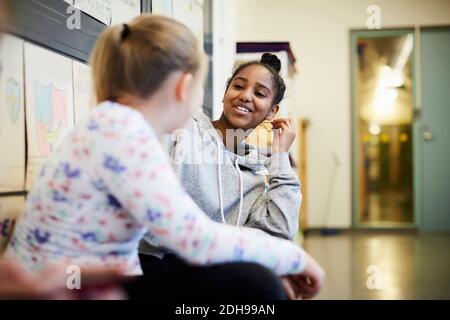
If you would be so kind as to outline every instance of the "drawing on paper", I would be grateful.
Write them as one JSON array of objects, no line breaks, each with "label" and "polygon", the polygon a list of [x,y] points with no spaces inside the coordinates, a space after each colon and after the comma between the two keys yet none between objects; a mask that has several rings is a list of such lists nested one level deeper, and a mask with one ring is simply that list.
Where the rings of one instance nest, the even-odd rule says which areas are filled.
[{"label": "drawing on paper", "polygon": [[0,134],[0,193],[19,192],[24,189],[25,171],[25,139],[24,88],[24,41],[11,35],[6,34],[1,37],[0,46],[0,60],[3,66],[3,69],[0,75],[0,119],[1,123]]},{"label": "drawing on paper", "polygon": [[21,101],[22,97],[21,96],[21,90],[19,85],[17,81],[13,79],[8,79],[6,86],[6,107],[11,123],[14,124],[17,122],[20,113]]},{"label": "drawing on paper", "polygon": [[27,133],[28,145],[25,188],[27,191],[31,189],[44,163],[56,149],[74,126],[72,61],[56,53],[29,43],[25,43],[24,57],[25,73],[25,85]]},{"label": "drawing on paper", "polygon": [[59,90],[51,84],[47,85],[43,85],[36,81],[35,82],[35,108],[36,134],[38,151],[41,156],[48,157],[51,153],[55,144],[62,135],[63,129],[68,128],[67,91],[65,90]]}]

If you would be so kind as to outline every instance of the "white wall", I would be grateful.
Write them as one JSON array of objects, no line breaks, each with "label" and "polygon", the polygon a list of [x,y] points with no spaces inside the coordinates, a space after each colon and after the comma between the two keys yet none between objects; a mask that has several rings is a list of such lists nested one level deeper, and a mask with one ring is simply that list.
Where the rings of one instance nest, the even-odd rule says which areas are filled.
[{"label": "white wall", "polygon": [[231,74],[236,57],[236,37],[235,28],[237,25],[235,0],[213,0],[213,31],[214,35],[213,42],[213,57],[214,61],[213,80],[213,97],[214,101],[213,110],[213,119],[219,118],[223,109],[221,101],[226,87],[226,83]]},{"label": "white wall", "polygon": [[[350,44],[349,29],[366,29],[367,7],[374,4],[381,8],[382,28],[412,26],[419,24],[450,24],[450,0],[444,0],[276,0],[215,0],[222,6],[228,6],[228,11],[219,11],[216,21],[220,26],[219,40],[226,44],[222,46],[229,49],[234,41],[289,41],[298,60],[297,65],[299,73],[294,83],[300,114],[311,121],[309,132],[308,181],[309,221],[310,227],[320,227],[324,225],[324,212],[334,166],[331,154],[335,153],[341,163],[330,200],[329,226],[346,228],[351,226],[351,125],[350,110],[351,106],[350,93]],[[226,50],[218,53],[223,59],[219,64],[217,72],[227,71],[224,75],[217,75],[218,79],[229,77],[228,65],[235,57]],[[215,85],[223,85],[222,79]]]}]

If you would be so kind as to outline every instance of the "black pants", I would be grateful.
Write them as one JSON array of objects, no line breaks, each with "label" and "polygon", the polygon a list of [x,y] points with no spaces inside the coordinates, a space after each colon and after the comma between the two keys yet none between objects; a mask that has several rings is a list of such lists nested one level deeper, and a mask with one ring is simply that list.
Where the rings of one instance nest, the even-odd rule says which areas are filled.
[{"label": "black pants", "polygon": [[270,270],[256,263],[231,263],[218,265],[210,267],[195,267],[188,264],[173,255],[166,255],[162,260],[152,256],[140,255],[140,259],[144,274],[125,285],[125,289],[131,299],[172,300],[194,301],[199,300],[213,301],[236,300],[285,300],[286,296],[280,279]]}]

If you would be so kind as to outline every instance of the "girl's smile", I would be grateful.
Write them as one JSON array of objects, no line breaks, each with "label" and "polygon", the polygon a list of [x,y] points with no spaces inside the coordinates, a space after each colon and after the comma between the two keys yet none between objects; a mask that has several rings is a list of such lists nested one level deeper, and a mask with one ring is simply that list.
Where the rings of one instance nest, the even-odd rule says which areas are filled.
[{"label": "girl's smile", "polygon": [[274,91],[272,83],[272,75],[265,67],[257,65],[252,65],[243,69],[231,82],[224,96],[223,102],[224,106],[224,115],[228,121],[234,128],[245,129],[253,129],[263,122],[271,111],[274,97]]}]

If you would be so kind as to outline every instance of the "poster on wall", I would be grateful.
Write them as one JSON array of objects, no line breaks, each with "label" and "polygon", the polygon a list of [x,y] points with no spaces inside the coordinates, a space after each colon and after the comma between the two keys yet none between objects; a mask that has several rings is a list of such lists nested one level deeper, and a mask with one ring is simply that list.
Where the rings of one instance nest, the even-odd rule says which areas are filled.
[{"label": "poster on wall", "polygon": [[158,15],[162,15],[167,16],[173,18],[173,0],[152,0],[152,14]]},{"label": "poster on wall", "polygon": [[82,11],[98,20],[103,23],[107,25],[111,25],[112,17],[112,2],[115,2],[119,0],[74,0],[74,6]]},{"label": "poster on wall", "polygon": [[26,190],[30,190],[42,165],[63,139],[70,129],[74,127],[72,60],[29,43],[25,43],[25,85],[27,133],[28,146],[26,184]]},{"label": "poster on wall", "polygon": [[141,14],[141,0],[113,0],[112,3],[112,24],[117,24],[126,23],[130,21]]},{"label": "poster on wall", "polygon": [[173,0],[173,18],[188,26],[195,35],[200,43],[203,44],[203,18],[203,8],[197,1],[193,0]]},{"label": "poster on wall", "polygon": [[11,238],[14,227],[19,216],[23,211],[25,205],[25,201],[24,197],[18,196],[20,197],[0,197],[0,258],[6,248],[6,247]]},{"label": "poster on wall", "polygon": [[195,3],[194,0],[174,0],[172,1],[173,9],[173,18],[185,24],[190,27],[190,25],[193,19],[194,19],[193,14],[193,8]]},{"label": "poster on wall", "polygon": [[203,6],[201,5],[196,1],[194,1],[192,5],[192,12],[194,19],[191,20],[191,24],[190,25],[191,29],[194,33],[198,40],[201,46],[202,47],[203,47],[204,39],[204,17]]},{"label": "poster on wall", "polygon": [[92,90],[91,69],[89,66],[84,64],[77,61],[73,61],[73,79],[74,101],[74,112],[75,126],[79,126],[86,121],[90,110],[93,105],[94,101],[92,94]]},{"label": "poster on wall", "polygon": [[0,59],[3,71],[0,74],[0,177],[0,192],[15,192],[24,190],[25,174],[25,133],[24,98],[23,57],[24,41],[15,37],[8,35],[4,35],[0,42]]}]

